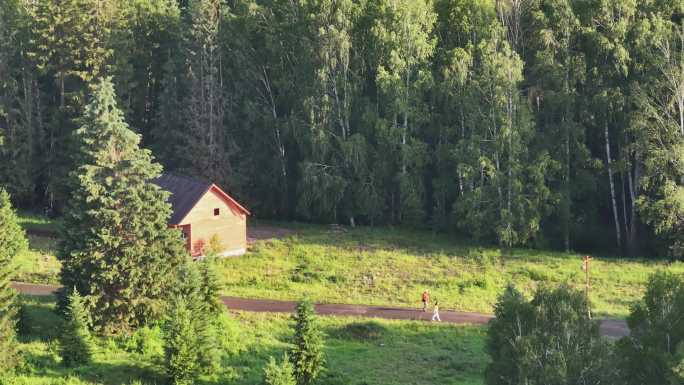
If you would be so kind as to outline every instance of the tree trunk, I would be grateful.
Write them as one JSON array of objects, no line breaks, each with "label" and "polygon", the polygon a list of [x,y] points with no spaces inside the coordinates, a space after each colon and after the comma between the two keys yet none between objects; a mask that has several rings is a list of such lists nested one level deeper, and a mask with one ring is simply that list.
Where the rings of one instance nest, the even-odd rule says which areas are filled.
[{"label": "tree trunk", "polygon": [[608,172],[609,182],[611,195],[612,207],[615,225],[617,245],[619,249],[622,246],[621,233],[618,212],[615,194],[615,190],[613,178],[613,173],[611,164],[610,147],[608,125],[606,121],[604,124],[605,145],[606,153],[606,160]]}]

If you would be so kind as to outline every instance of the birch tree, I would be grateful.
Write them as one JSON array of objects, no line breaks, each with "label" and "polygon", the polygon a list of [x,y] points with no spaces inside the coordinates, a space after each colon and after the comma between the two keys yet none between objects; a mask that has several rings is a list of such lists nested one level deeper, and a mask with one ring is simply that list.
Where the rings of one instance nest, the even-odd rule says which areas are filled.
[{"label": "birch tree", "polygon": [[392,192],[395,211],[399,222],[420,220],[423,215],[423,193],[420,180],[425,156],[425,149],[421,142],[415,139],[424,116],[422,101],[422,93],[431,82],[431,74],[428,66],[433,54],[436,41],[430,36],[436,20],[431,1],[387,0],[379,6],[382,13],[373,26],[372,31],[381,47],[383,55],[377,69],[377,82],[387,114],[389,125],[386,136],[389,143],[396,144],[399,150],[394,155],[398,165],[395,175],[396,189]]}]

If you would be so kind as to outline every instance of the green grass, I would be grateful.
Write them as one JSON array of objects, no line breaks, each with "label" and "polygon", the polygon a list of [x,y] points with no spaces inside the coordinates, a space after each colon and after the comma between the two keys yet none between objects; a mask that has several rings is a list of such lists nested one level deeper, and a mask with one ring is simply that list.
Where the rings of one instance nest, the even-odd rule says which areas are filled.
[{"label": "green grass", "polygon": [[[581,269],[582,255],[530,249],[514,249],[510,255],[495,247],[482,246],[470,241],[446,235],[404,229],[359,227],[345,231],[334,231],[325,226],[274,223],[269,226],[289,227],[298,234],[285,239],[261,241],[252,246],[245,256],[222,259],[220,267],[226,295],[249,298],[296,300],[306,296],[317,302],[385,305],[392,306],[419,307],[420,295],[425,288],[430,289],[433,299],[439,299],[443,308],[490,313],[498,295],[509,282],[529,294],[539,285],[565,283],[584,289],[584,274]],[[591,297],[595,315],[607,317],[624,317],[629,313],[629,305],[641,297],[647,277],[660,268],[684,274],[684,263],[644,259],[625,259],[595,256],[591,266]],[[59,262],[54,258],[55,240],[31,235],[31,250],[18,258],[19,267],[17,280],[45,283],[58,283]]]},{"label": "green grass", "polygon": [[26,211],[22,211],[18,213],[19,219],[19,223],[25,230],[30,231],[43,231],[56,232],[59,225],[59,220],[52,219],[42,215],[31,212]]},{"label": "green grass", "polygon": [[57,244],[57,240],[53,238],[38,236],[28,235],[29,245],[29,249],[20,254],[16,259],[16,273],[14,280],[18,281],[36,283],[57,284],[59,280],[59,273],[61,266],[60,262],[56,259],[55,255]]},{"label": "green grass", "polygon": [[[245,256],[221,260],[221,275],[226,286],[225,294],[239,297],[285,299],[296,299],[306,296],[317,302],[367,304],[417,307],[423,290],[429,288],[433,299],[438,299],[444,308],[491,313],[497,297],[508,283],[512,283],[529,294],[539,285],[565,283],[584,289],[584,274],[581,269],[582,255],[527,249],[516,249],[510,254],[495,247],[479,246],[471,242],[445,235],[401,229],[366,228],[362,227],[342,232],[319,226],[303,226],[298,229],[298,235],[282,240],[260,241]],[[609,258],[595,257],[591,265],[591,297],[596,315],[622,318],[628,314],[630,304],[641,297],[647,277],[660,268],[679,273],[684,272],[684,264],[654,260]]]},{"label": "green grass", "polygon": [[[329,368],[320,385],[441,384],[482,384],[482,375],[488,359],[483,352],[485,329],[480,327],[429,324],[424,322],[375,320],[352,318],[322,318],[318,319],[326,337],[325,353]],[[26,298],[31,328],[30,333],[22,338],[22,348],[27,362],[13,385],[124,385],[138,379],[147,384],[164,383],[160,334],[148,331],[146,338],[99,339],[95,363],[74,369],[65,368],[61,365],[55,340],[59,329],[60,320],[53,311],[54,305],[53,298]],[[259,313],[239,313],[229,316],[221,343],[225,346],[220,372],[216,377],[202,378],[199,384],[214,385],[229,383],[239,385],[254,385],[262,383],[262,369],[270,355],[280,359],[289,346],[288,342],[291,337],[290,322],[287,315]]]}]

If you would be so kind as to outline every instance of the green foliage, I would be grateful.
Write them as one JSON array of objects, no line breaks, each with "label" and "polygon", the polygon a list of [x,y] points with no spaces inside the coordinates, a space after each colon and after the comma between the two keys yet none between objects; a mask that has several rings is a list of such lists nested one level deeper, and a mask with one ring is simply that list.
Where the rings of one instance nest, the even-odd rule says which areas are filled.
[{"label": "green foliage", "polygon": [[68,367],[74,367],[84,365],[90,363],[92,359],[94,347],[92,338],[90,334],[89,325],[90,316],[87,312],[83,297],[74,288],[68,297],[68,304],[65,322],[59,340],[59,351],[63,364]]},{"label": "green foliage", "polygon": [[156,358],[164,356],[164,344],[162,328],[158,326],[144,326],[144,327],[137,329],[130,337],[126,339],[126,344],[127,350],[137,353],[147,358]]},{"label": "green foliage", "polygon": [[487,351],[493,360],[486,369],[485,380],[487,384],[575,384],[579,382],[590,384],[601,384],[613,381],[615,371],[608,346],[599,335],[599,323],[588,318],[589,306],[582,292],[562,286],[556,289],[540,288],[529,302],[513,287],[507,288],[499,299],[495,309],[496,318],[491,322],[488,333]]},{"label": "green foliage", "polygon": [[264,368],[264,383],[267,385],[296,385],[297,383],[294,376],[294,369],[288,358],[287,354],[285,354],[281,362],[279,363],[271,356],[268,363]]},{"label": "green foliage", "polygon": [[15,298],[16,294],[10,285],[15,271],[15,257],[28,247],[24,232],[18,224],[16,214],[11,205],[8,193],[0,186],[0,372],[9,372],[15,368],[20,361],[18,346],[16,339],[16,317],[17,311]]},{"label": "green foliage", "polygon": [[191,385],[197,377],[202,371],[200,359],[201,352],[205,347],[201,345],[200,332],[198,329],[197,314],[193,312],[189,303],[180,296],[173,303],[170,309],[168,317],[164,325],[165,347],[165,364],[166,372],[174,385]]},{"label": "green foliage", "polygon": [[211,258],[200,262],[187,262],[179,269],[178,284],[174,289],[175,298],[169,305],[169,314],[165,323],[164,331],[167,372],[176,383],[186,383],[198,373],[203,374],[212,374],[218,370],[220,357],[219,348],[223,348],[222,343],[223,320],[221,316],[223,312],[223,305],[219,297],[220,287],[214,275]]},{"label": "green foliage", "polygon": [[684,322],[680,316],[684,310],[684,281],[681,276],[663,271],[652,275],[649,279],[643,299],[634,305],[627,322],[630,328],[630,336],[623,338],[618,344],[618,352],[622,358],[621,363],[621,368],[623,375],[622,381],[626,384],[680,384],[683,380],[681,368],[683,358],[681,349],[684,345]]},{"label": "green foliage", "polygon": [[460,232],[508,247],[516,245],[547,245],[564,250],[583,249],[614,252],[682,255],[682,147],[684,128],[682,9],[679,1],[584,1],[553,0],[517,2],[450,0],[314,0],[283,2],[274,0],[198,1],[145,0],[96,2],[85,0],[3,0],[0,9],[0,179],[18,204],[60,214],[69,203],[72,185],[67,176],[80,163],[72,158],[80,147],[73,135],[91,83],[106,74],[114,76],[122,114],[169,171],[187,173],[219,183],[262,217],[356,224],[398,224]]},{"label": "green foliage", "polygon": [[[447,385],[482,385],[482,372],[488,360],[483,350],[486,329],[474,326],[454,325],[435,327],[423,322],[388,320],[375,320],[384,331],[380,339],[371,343],[360,342],[354,338],[337,332],[346,329],[347,325],[367,322],[363,318],[320,317],[320,327],[328,333],[326,354],[329,358],[329,371],[316,382],[322,384],[352,384],[385,385],[389,383],[437,383]],[[150,385],[169,383],[157,356],[144,356],[130,349],[124,338],[95,336],[99,351],[93,364],[74,369],[62,366],[55,350],[54,335],[59,333],[60,317],[54,313],[54,298],[43,298],[27,298],[25,302],[30,316],[35,322],[32,334],[21,340],[21,350],[25,353],[26,363],[8,385],[124,385],[139,382]],[[215,375],[198,377],[195,383],[233,383],[241,385],[259,385],[264,383],[264,368],[272,355],[280,359],[289,347],[290,323],[288,314],[240,312],[231,315],[230,327],[234,336],[224,347],[221,368]],[[434,363],[428,371],[424,370],[426,362]],[[415,356],[424,358],[416,361]],[[0,376],[4,380],[8,380],[6,376]]]},{"label": "green foliage", "polygon": [[58,257],[62,261],[61,282],[64,287],[75,287],[85,298],[85,306],[91,315],[95,327],[106,332],[123,332],[158,317],[174,283],[175,271],[187,256],[183,243],[176,230],[168,228],[167,221],[171,214],[170,206],[167,202],[168,194],[150,181],[161,174],[161,166],[153,162],[150,152],[139,148],[140,137],[128,128],[122,113],[117,107],[113,86],[109,79],[102,79],[94,87],[92,100],[86,108],[77,135],[80,147],[77,157],[79,167],[72,173],[73,193],[65,214]]},{"label": "green foliage", "polygon": [[325,369],[325,359],[323,350],[324,344],[323,335],[319,328],[314,312],[313,304],[309,300],[305,300],[298,303],[296,310],[292,317],[294,322],[294,327],[293,348],[289,351],[290,360],[294,369],[294,375],[298,385],[309,385],[313,383]]},{"label": "green foliage", "polygon": [[223,290],[223,286],[219,278],[217,270],[217,261],[213,258],[209,257],[198,262],[199,266],[198,268],[200,277],[199,299],[204,305],[204,310],[215,316],[221,315],[224,311],[224,305],[221,299],[221,294]]}]

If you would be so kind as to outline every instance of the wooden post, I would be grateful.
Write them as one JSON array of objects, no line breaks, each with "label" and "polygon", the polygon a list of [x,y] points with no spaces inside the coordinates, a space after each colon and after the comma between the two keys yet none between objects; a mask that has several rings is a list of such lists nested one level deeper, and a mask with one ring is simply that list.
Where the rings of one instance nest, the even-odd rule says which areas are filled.
[{"label": "wooden post", "polygon": [[586,255],[585,257],[584,255],[583,265],[583,269],[585,273],[585,292],[588,309],[588,315],[590,319],[592,318],[591,311],[591,310],[589,306],[589,293],[590,285],[589,274],[590,262],[592,259],[590,256]]}]

